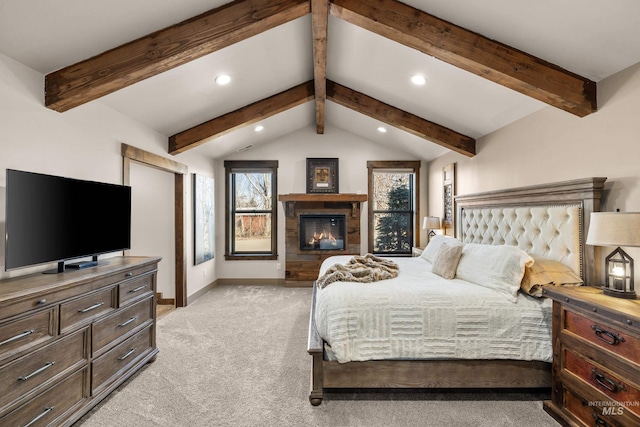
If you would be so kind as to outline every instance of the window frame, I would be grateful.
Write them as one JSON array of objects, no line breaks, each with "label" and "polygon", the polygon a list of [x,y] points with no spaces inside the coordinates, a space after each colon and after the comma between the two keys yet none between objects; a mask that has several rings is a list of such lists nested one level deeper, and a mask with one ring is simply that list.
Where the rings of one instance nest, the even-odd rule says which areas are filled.
[{"label": "window frame", "polygon": [[[278,160],[274,161],[224,161],[225,173],[225,260],[235,261],[236,260],[274,260],[278,259],[277,248],[277,178]],[[269,171],[272,175],[271,189],[272,201],[270,210],[256,210],[255,213],[271,213],[271,248],[270,252],[256,252],[252,253],[244,252],[235,252],[235,233],[234,220],[236,212],[235,199],[235,183],[232,175],[239,172],[242,173],[255,172],[257,171]],[[249,212],[245,210],[241,212]]]},{"label": "window frame", "polygon": [[[374,202],[373,175],[376,170],[391,170],[395,169],[400,170],[404,169],[414,174],[413,191],[414,191],[412,204],[413,212],[412,224],[413,226],[413,238],[411,244],[413,248],[420,240],[419,215],[420,197],[420,173],[421,161],[367,161],[368,175],[368,225],[368,246],[369,252],[385,256],[412,256],[412,251],[399,253],[374,252],[374,233],[375,229],[374,222],[374,213],[378,212],[374,207]],[[407,211],[397,211],[400,213]]]}]

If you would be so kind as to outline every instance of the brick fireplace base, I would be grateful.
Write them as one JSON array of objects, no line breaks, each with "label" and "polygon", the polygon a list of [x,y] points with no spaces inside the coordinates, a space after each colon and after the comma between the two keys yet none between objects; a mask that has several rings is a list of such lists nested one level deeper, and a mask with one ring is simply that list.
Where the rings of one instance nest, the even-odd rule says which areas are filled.
[{"label": "brick fireplace base", "polygon": [[[322,262],[331,255],[361,255],[360,229],[361,203],[367,201],[367,196],[360,194],[284,194],[279,196],[279,201],[283,202],[286,217],[285,246],[286,257],[285,266],[285,284],[298,286],[305,285],[311,286],[317,277]],[[345,214],[347,222],[346,226],[347,232],[345,250],[336,251],[330,250],[300,250],[299,219],[300,214]]]}]

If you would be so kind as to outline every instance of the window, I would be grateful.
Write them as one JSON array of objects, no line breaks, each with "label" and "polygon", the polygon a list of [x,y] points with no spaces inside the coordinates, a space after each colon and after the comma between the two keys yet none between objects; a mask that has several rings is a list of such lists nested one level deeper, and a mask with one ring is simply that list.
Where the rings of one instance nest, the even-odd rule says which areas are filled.
[{"label": "window", "polygon": [[277,211],[274,196],[277,192],[277,161],[225,161],[226,185],[225,246],[225,260],[248,260],[277,259]]},{"label": "window", "polygon": [[392,255],[410,255],[415,241],[419,240],[416,206],[418,206],[419,175],[420,161],[368,161],[369,203],[369,251],[375,254]]}]

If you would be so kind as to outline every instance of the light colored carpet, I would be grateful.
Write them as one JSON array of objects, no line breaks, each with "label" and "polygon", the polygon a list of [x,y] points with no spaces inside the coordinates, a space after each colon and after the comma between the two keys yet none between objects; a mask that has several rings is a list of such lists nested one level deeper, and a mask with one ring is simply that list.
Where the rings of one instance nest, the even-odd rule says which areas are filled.
[{"label": "light colored carpet", "polygon": [[306,352],[307,332],[311,290],[307,288],[289,288],[270,286],[221,286],[214,289],[187,307],[176,310],[158,321],[157,330],[158,358],[118,389],[77,423],[76,427],[149,426],[473,426],[522,426],[541,427],[558,425],[542,410],[542,399],[549,398],[544,393],[448,392],[388,393],[333,393],[326,396],[321,406],[313,408],[308,400],[311,357]]}]

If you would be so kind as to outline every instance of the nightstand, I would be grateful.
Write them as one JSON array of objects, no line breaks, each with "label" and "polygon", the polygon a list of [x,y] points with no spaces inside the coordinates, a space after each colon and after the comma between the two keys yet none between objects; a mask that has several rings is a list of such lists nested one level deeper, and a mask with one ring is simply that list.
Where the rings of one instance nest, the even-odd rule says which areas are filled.
[{"label": "nightstand", "polygon": [[412,248],[412,257],[419,257],[422,253],[424,249],[425,248],[413,247]]},{"label": "nightstand", "polygon": [[601,289],[581,285],[581,287],[544,287],[544,295],[553,299],[552,337],[553,341],[552,400],[544,402],[544,409],[564,426],[640,426],[640,301],[604,296]]}]

